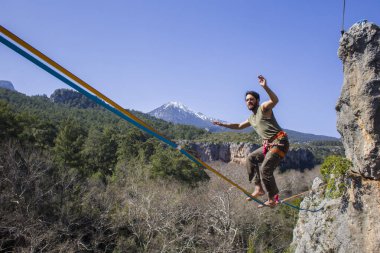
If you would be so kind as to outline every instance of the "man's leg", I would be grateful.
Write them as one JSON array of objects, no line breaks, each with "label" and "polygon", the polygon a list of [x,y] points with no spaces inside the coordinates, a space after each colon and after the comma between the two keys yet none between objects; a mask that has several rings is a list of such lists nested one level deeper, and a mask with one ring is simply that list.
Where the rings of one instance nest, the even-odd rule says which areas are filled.
[{"label": "man's leg", "polygon": [[279,193],[275,179],[273,173],[274,171],[280,163],[280,162],[284,157],[288,151],[289,147],[289,143],[287,138],[283,138],[285,139],[280,140],[277,146],[273,147],[267,154],[261,166],[262,172],[262,180],[265,187],[268,193],[268,201],[264,204],[270,206],[275,206],[276,202],[274,199],[275,195]]},{"label": "man's leg", "polygon": [[268,152],[261,166],[262,174],[262,180],[265,188],[268,194],[269,203],[272,200],[274,200],[274,196],[279,193],[275,179],[273,174],[278,165],[280,164],[281,158],[279,155],[274,153]]},{"label": "man's leg", "polygon": [[[248,156],[246,164],[247,168],[248,176],[250,183],[253,179],[255,186],[254,192],[250,195],[252,195],[252,197],[256,197],[264,195],[265,193],[261,184],[260,169],[259,163],[263,163],[264,157],[262,147],[260,147],[253,152]],[[252,200],[252,199],[248,197],[247,199],[248,201]]]}]

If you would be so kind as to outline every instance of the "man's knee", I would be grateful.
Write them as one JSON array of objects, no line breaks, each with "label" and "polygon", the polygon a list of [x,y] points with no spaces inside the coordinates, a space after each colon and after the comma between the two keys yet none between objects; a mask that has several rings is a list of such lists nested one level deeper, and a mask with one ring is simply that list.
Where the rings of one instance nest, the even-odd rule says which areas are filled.
[{"label": "man's knee", "polygon": [[247,162],[253,164],[257,164],[259,163],[259,159],[258,155],[254,154],[252,154],[247,157]]},{"label": "man's knee", "polygon": [[264,169],[262,172],[262,176],[263,180],[271,180],[272,177],[274,177],[274,169],[270,168],[266,168],[268,169]]},{"label": "man's knee", "polygon": [[275,169],[276,169],[279,164],[279,160],[277,158],[271,157],[273,158],[269,158],[267,161],[266,160],[262,166],[262,170],[263,178],[273,177],[273,173]]}]

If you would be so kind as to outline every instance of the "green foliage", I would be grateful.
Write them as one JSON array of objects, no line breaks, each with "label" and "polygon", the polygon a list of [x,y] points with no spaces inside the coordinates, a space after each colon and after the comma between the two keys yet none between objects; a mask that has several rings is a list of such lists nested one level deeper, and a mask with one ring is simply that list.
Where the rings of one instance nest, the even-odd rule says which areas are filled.
[{"label": "green foliage", "polygon": [[[294,226],[296,224],[298,217],[298,210],[291,208],[285,205],[280,205],[278,210],[279,214],[282,218],[292,222]],[[292,200],[288,202],[288,203],[298,207],[300,207],[302,200],[301,198],[296,198]]]},{"label": "green foliage", "polygon": [[286,253],[294,253],[295,251],[295,247],[294,246],[290,246],[283,252]]},{"label": "green foliage", "polygon": [[17,138],[25,144],[27,143],[36,147],[45,148],[45,149],[50,148],[54,146],[54,141],[57,135],[58,131],[57,127],[50,121],[46,119],[41,119],[38,115],[34,114],[29,114],[25,112],[16,114],[16,118],[19,125],[20,131]]},{"label": "green foliage", "polygon": [[329,156],[344,156],[344,148],[342,143],[341,142],[333,141],[320,141],[318,142],[313,142],[307,145],[313,154],[314,154],[316,163],[318,164],[322,164],[325,159]]},{"label": "green foliage", "polygon": [[117,151],[118,147],[117,140],[117,133],[115,129],[111,127],[106,127],[103,129],[99,129],[93,126],[90,130],[83,146],[82,154],[84,159],[86,163],[85,167],[87,172],[102,172],[103,175],[110,175],[114,169],[117,161]]},{"label": "green foliage", "polygon": [[15,138],[22,142],[25,145],[31,145],[36,147],[45,148],[53,147],[55,138],[57,134],[57,129],[51,121],[44,119],[39,118],[38,115],[26,113],[26,112],[19,113],[13,111],[8,103],[3,100],[0,100],[0,135],[1,139]]},{"label": "green foliage", "polygon": [[152,177],[165,177],[174,178],[178,180],[190,183],[197,182],[202,180],[209,179],[207,175],[204,170],[200,168],[188,159],[183,156],[176,150],[169,149],[164,147],[159,147],[151,158],[152,162]]},{"label": "green foliage", "polygon": [[20,131],[19,128],[19,124],[15,117],[14,113],[12,112],[10,107],[8,103],[4,100],[0,100],[0,139],[4,140],[4,139],[13,137],[13,138],[17,136]]},{"label": "green foliage", "polygon": [[255,253],[254,240],[250,237],[248,240],[248,246],[247,253]]},{"label": "green foliage", "polygon": [[119,160],[130,160],[134,158],[136,158],[139,153],[140,145],[145,142],[148,138],[144,133],[139,130],[135,128],[133,128],[121,134],[118,139],[118,143],[119,147],[117,151],[117,155]]},{"label": "green foliage", "polygon": [[332,146],[330,147],[335,146],[343,146],[342,142],[337,140],[338,141],[327,140],[323,140],[325,141],[313,141],[309,143],[312,146]]},{"label": "green foliage", "polygon": [[39,121],[35,124],[33,129],[31,129],[31,134],[33,137],[35,143],[38,147],[46,149],[51,148],[54,146],[54,141],[58,133],[58,129],[56,127],[51,121],[46,120],[43,120]]},{"label": "green foliage", "polygon": [[347,172],[353,164],[349,160],[343,157],[339,156],[328,156],[325,160],[321,167],[321,173],[327,183],[326,192],[328,197],[336,198],[342,196],[346,188],[346,184],[344,182],[344,178]]},{"label": "green foliage", "polygon": [[[160,144],[155,139],[106,110],[95,105],[83,95],[71,90],[57,90],[50,99],[46,96],[37,96],[29,97],[17,92],[0,89],[1,106],[0,111],[0,124],[1,134],[4,138],[14,138],[28,145],[52,151],[55,162],[62,168],[78,170],[82,176],[89,176],[94,173],[100,172],[104,177],[112,174],[117,163],[123,163],[134,160],[145,165],[150,165],[152,157],[156,153],[155,159],[157,159],[156,149]],[[204,130],[184,125],[175,125],[139,112],[133,111],[133,113],[169,138],[173,139],[190,139],[209,134]],[[184,162],[185,158],[177,156],[171,156],[172,167],[171,173],[152,173],[156,175],[171,175],[180,180],[189,181],[193,180],[198,181],[201,173],[195,172],[189,161]],[[175,172],[174,168],[178,168],[179,172]]]},{"label": "green foliage", "polygon": [[81,170],[83,167],[84,163],[81,150],[82,151],[85,140],[87,134],[85,130],[77,121],[68,119],[61,125],[56,139],[55,144],[54,150],[56,162],[63,167],[73,168]]}]

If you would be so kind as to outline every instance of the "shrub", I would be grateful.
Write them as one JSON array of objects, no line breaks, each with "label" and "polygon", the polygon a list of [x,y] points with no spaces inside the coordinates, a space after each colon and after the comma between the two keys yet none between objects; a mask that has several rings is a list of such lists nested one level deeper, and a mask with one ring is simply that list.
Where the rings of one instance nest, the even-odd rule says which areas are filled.
[{"label": "shrub", "polygon": [[346,185],[344,181],[345,175],[352,165],[352,163],[347,159],[343,157],[339,156],[328,156],[325,160],[321,167],[321,173],[327,183],[326,192],[326,197],[336,198],[342,196],[346,188]]}]

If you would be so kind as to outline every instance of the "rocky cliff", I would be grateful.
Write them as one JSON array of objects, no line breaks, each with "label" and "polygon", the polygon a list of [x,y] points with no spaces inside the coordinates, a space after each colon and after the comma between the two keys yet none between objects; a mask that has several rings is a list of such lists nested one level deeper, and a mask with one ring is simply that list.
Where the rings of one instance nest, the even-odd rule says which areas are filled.
[{"label": "rocky cliff", "polygon": [[342,138],[346,153],[347,158],[351,160],[354,164],[353,169],[365,177],[373,179],[380,179],[380,76],[380,36],[379,27],[373,23],[363,22],[354,25],[341,39],[338,54],[344,65],[344,80],[342,92],[336,107],[338,119],[337,126]]},{"label": "rocky cliff", "polygon": [[[225,162],[232,162],[240,164],[245,164],[245,161],[248,155],[259,147],[259,145],[248,143],[220,143],[222,144],[191,142],[185,142],[180,145],[186,145],[189,149],[193,151],[197,157],[206,162],[219,160]],[[314,168],[315,164],[315,158],[313,154],[310,150],[306,149],[298,148],[291,148],[282,162],[280,166],[281,170],[294,169],[301,170]]]},{"label": "rocky cliff", "polygon": [[344,144],[346,156],[352,163],[351,172],[341,177],[338,183],[342,186],[343,191],[340,197],[328,197],[328,192],[322,187],[324,183],[319,179],[314,180],[313,191],[301,202],[301,207],[306,208],[324,207],[323,211],[315,213],[305,212],[300,212],[299,219],[294,232],[292,247],[296,252],[380,252],[380,222],[379,218],[380,203],[379,199],[380,193],[380,155],[379,151],[380,137],[380,29],[377,25],[367,22],[360,22],[352,26],[341,38],[338,54],[344,65],[344,79],[342,91],[336,107],[338,119],[337,126]]}]

